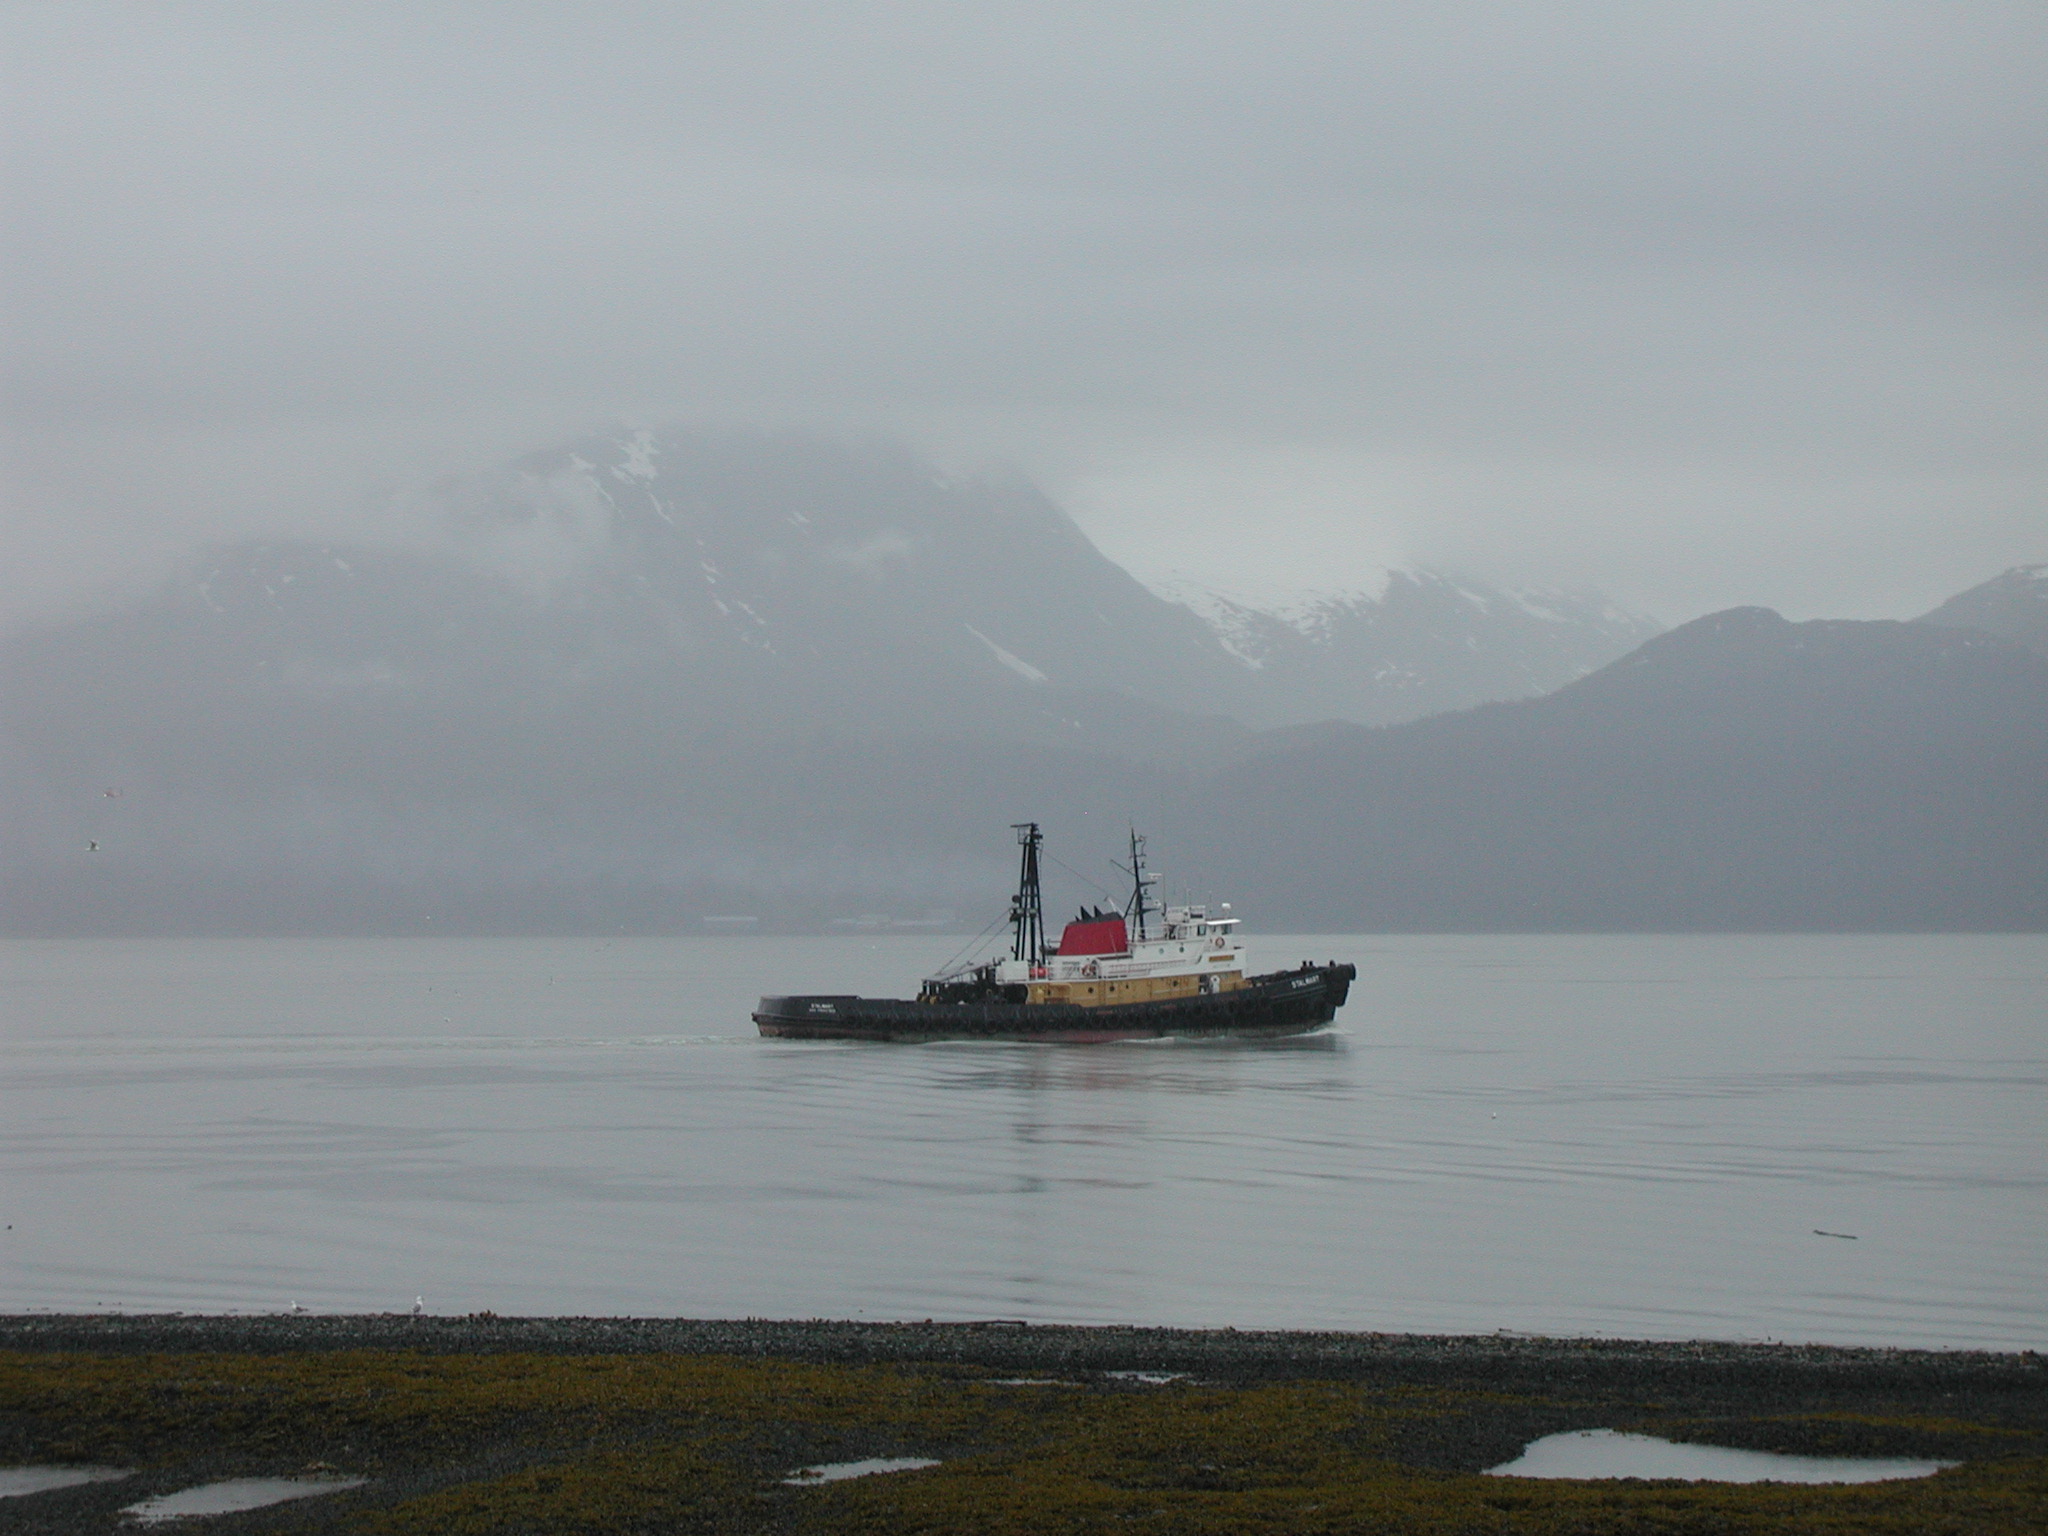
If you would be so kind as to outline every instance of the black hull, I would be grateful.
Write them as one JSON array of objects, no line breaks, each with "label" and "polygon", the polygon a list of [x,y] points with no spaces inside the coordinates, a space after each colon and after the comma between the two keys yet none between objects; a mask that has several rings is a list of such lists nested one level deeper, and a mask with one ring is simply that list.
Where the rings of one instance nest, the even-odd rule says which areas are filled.
[{"label": "black hull", "polygon": [[1357,972],[1351,964],[1329,964],[1253,978],[1237,991],[1091,1008],[1071,1004],[935,1003],[843,996],[763,997],[753,1017],[763,1037],[900,1041],[982,1040],[1086,1043],[1168,1037],[1274,1037],[1305,1033],[1331,1022]]}]

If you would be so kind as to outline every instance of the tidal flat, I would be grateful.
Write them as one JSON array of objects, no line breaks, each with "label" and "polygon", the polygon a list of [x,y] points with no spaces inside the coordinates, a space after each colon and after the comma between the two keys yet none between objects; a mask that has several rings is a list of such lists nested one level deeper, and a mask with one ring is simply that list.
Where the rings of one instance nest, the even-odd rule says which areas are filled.
[{"label": "tidal flat", "polygon": [[[900,1324],[513,1318],[60,1316],[0,1318],[0,1462],[133,1467],[134,1476],[7,1500],[5,1525],[20,1532],[116,1532],[135,1501],[225,1477],[367,1478],[360,1486],[226,1518],[236,1531],[401,1533],[924,1532],[1453,1533],[2048,1532],[2048,1360],[2039,1355],[1617,1340],[1057,1327],[1004,1322]],[[1483,1476],[1541,1436],[1597,1427],[1695,1444],[1812,1455],[1922,1458],[1959,1464],[1929,1477],[1852,1485],[1541,1480]],[[803,1486],[786,1481],[806,1466],[917,1459],[937,1465]]]}]

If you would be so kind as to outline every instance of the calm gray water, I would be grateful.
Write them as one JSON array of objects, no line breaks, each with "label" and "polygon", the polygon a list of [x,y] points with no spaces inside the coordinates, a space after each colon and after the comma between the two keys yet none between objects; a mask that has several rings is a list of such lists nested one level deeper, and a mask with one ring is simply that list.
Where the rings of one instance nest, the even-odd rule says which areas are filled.
[{"label": "calm gray water", "polygon": [[1258,960],[1351,959],[1362,972],[1338,1031],[1289,1044],[854,1046],[759,1041],[746,1014],[763,990],[903,992],[956,941],[928,938],[42,942],[0,943],[5,1066],[0,1105],[0,1310],[406,1310],[456,1312],[973,1318],[1780,1339],[2012,1348],[2048,1345],[2048,937],[1682,937],[1258,938]]}]

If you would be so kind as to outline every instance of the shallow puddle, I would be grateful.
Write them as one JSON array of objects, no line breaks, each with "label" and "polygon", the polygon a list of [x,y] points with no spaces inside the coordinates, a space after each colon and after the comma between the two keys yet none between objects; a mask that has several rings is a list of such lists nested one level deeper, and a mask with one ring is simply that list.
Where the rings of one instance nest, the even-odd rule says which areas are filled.
[{"label": "shallow puddle", "polygon": [[1149,1386],[1159,1386],[1190,1379],[1187,1373],[1128,1370],[1104,1372],[1105,1379],[1126,1381]]},{"label": "shallow puddle", "polygon": [[140,1524],[157,1524],[180,1518],[236,1512],[340,1491],[364,1485],[366,1478],[260,1478],[229,1480],[199,1486],[139,1502],[121,1511]]},{"label": "shallow puddle", "polygon": [[1853,1483],[1924,1477],[1959,1463],[1943,1461],[1799,1456],[1668,1441],[1649,1436],[1599,1429],[1552,1435],[1530,1443],[1518,1459],[1486,1470],[1486,1475],[1543,1478],[1596,1479],[1628,1478],[1728,1482]]},{"label": "shallow puddle", "polygon": [[883,1473],[920,1469],[939,1465],[938,1460],[921,1458],[875,1458],[803,1468],[784,1480],[785,1484],[801,1486]]},{"label": "shallow puddle", "polygon": [[0,1467],[0,1498],[16,1497],[94,1482],[115,1480],[132,1475],[127,1469],[87,1466],[31,1466]]}]

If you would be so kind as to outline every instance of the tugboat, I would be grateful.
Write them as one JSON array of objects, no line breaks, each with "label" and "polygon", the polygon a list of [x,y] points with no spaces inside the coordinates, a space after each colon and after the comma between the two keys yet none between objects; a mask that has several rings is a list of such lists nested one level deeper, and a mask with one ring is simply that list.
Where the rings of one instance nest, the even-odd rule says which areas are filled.
[{"label": "tugboat", "polygon": [[1056,947],[1046,944],[1039,872],[1042,835],[1036,822],[1014,825],[1020,852],[1019,885],[1010,910],[1010,954],[927,977],[914,1001],[831,995],[763,997],[752,1017],[764,1037],[901,1041],[980,1040],[1086,1043],[1166,1037],[1273,1037],[1306,1033],[1328,1024],[1345,1001],[1357,969],[1349,964],[1304,962],[1295,969],[1248,977],[1245,949],[1227,902],[1213,915],[1205,905],[1160,906],[1152,896],[1159,877],[1145,868],[1145,839],[1133,830],[1130,842],[1131,897],[1122,913],[1085,908],[1066,926]]}]

